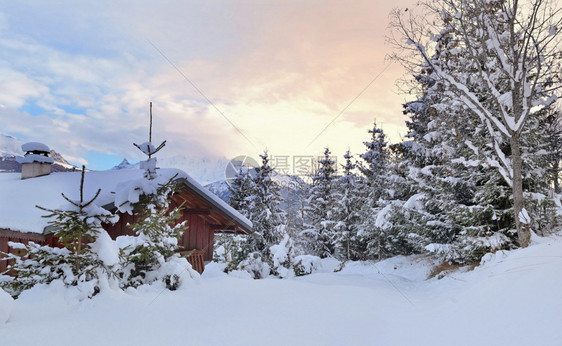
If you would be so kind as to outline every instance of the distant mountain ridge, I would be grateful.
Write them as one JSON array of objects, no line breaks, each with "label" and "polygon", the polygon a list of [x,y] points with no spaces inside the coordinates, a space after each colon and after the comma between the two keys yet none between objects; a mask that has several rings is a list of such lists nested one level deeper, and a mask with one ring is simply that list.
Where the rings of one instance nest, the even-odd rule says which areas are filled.
[{"label": "distant mountain ridge", "polygon": [[[19,140],[14,137],[6,135],[0,133],[0,172],[21,172],[21,164],[16,161],[16,157],[26,154],[22,151],[21,147],[24,142]],[[72,171],[78,168],[71,164],[60,154],[53,150],[51,150],[50,156],[54,158],[54,163],[51,170],[55,172],[64,171]]]}]

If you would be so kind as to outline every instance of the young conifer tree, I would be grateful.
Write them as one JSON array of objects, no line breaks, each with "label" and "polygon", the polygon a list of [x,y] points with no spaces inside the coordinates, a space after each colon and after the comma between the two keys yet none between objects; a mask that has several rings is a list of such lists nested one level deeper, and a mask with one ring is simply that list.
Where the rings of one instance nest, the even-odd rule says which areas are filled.
[{"label": "young conifer tree", "polygon": [[[255,171],[248,167],[241,165],[234,180],[229,185],[229,191],[231,195],[229,202],[230,205],[248,219],[251,219],[253,214],[251,208],[251,201],[255,192],[255,183],[252,175],[255,175]],[[221,234],[217,239],[217,251],[219,248],[221,252],[219,261],[223,261],[228,264],[224,271],[229,271],[237,269],[239,264],[252,252],[249,240],[247,235],[231,234]]]},{"label": "young conifer tree", "polygon": [[[262,162],[261,166],[255,168],[255,174],[239,175],[241,182],[237,186],[248,186],[249,191],[237,191],[236,195],[245,196],[236,200],[234,205],[247,206],[247,212],[246,217],[253,223],[253,233],[247,237],[246,242],[239,242],[234,238],[235,248],[239,253],[234,256],[236,260],[231,262],[227,270],[236,268],[247,271],[255,278],[262,278],[272,274],[277,274],[276,269],[284,260],[276,263],[276,254],[272,253],[272,248],[279,252],[280,245],[292,247],[292,242],[286,236],[286,215],[280,206],[282,200],[278,183],[273,178],[274,172],[269,163],[269,156],[266,150],[261,156]],[[242,183],[247,179],[248,184]]]},{"label": "young conifer tree", "polygon": [[67,197],[63,192],[62,196],[68,203],[65,208],[57,209],[51,209],[40,206],[36,207],[49,213],[43,217],[51,219],[49,226],[62,248],[55,248],[48,246],[41,246],[32,242],[26,245],[18,243],[10,243],[11,247],[21,250],[21,255],[9,254],[7,259],[15,262],[7,267],[9,271],[15,274],[14,278],[4,283],[4,288],[16,295],[38,283],[48,283],[60,279],[68,286],[82,286],[90,297],[100,291],[99,280],[112,276],[112,269],[107,267],[94,246],[101,233],[107,233],[102,227],[102,223],[113,223],[117,221],[118,217],[94,203],[101,191],[100,189],[90,200],[85,200],[84,189],[85,168],[83,165],[81,175],[79,199],[75,200]]},{"label": "young conifer tree", "polygon": [[256,251],[262,254],[266,254],[271,246],[279,243],[283,238],[286,233],[286,217],[285,212],[280,208],[281,201],[280,188],[277,182],[273,178],[274,172],[269,163],[269,157],[267,151],[260,155],[262,161],[262,165],[256,168],[256,174],[253,178],[253,185],[252,194],[248,197],[250,214],[248,218],[252,221],[254,232],[250,239],[250,243],[252,251]]},{"label": "young conifer tree", "polygon": [[179,241],[187,228],[187,221],[177,222],[181,217],[181,205],[171,208],[170,195],[176,187],[173,177],[165,184],[159,186],[155,194],[144,194],[140,196],[139,202],[135,204],[136,216],[136,221],[128,226],[136,235],[134,242],[120,251],[122,269],[120,274],[123,287],[136,287],[143,284],[149,284],[159,279],[164,280],[168,288],[173,289],[177,288],[179,278],[167,273],[159,273],[160,268],[171,259],[179,256],[176,251],[180,250]]},{"label": "young conifer tree", "polygon": [[[181,284],[180,277],[171,264],[168,271],[164,266],[179,258],[179,242],[187,227],[187,221],[177,222],[182,216],[181,212],[183,205],[172,205],[171,196],[179,187],[175,175],[165,183],[158,183],[161,177],[156,168],[157,159],[153,156],[167,144],[165,140],[156,148],[152,143],[152,103],[150,103],[150,115],[149,140],[139,145],[132,143],[147,156],[147,160],[141,162],[141,167],[144,171],[143,178],[131,182],[126,186],[122,186],[122,190],[117,193],[116,201],[118,209],[135,215],[137,220],[127,226],[137,235],[130,239],[130,244],[120,249],[121,269],[119,273],[122,287],[136,287],[143,284],[149,284],[159,280],[163,281],[168,289],[174,290]],[[188,271],[188,263],[185,261],[176,263],[183,267],[180,272]]]},{"label": "young conifer tree", "polygon": [[345,164],[341,165],[343,170],[342,176],[336,178],[337,199],[334,207],[333,216],[335,235],[334,239],[335,253],[340,260],[355,260],[363,258],[357,245],[358,239],[357,232],[361,217],[360,211],[363,204],[361,196],[359,177],[354,172],[356,166],[353,162],[353,157],[349,150],[344,154]]},{"label": "young conifer tree", "polygon": [[308,239],[309,247],[313,254],[323,258],[333,256],[335,253],[337,240],[335,215],[334,213],[338,199],[336,195],[338,192],[335,188],[335,162],[331,156],[330,148],[325,148],[323,157],[318,160],[318,167],[317,171],[312,177],[312,183],[309,192],[307,211],[307,217],[309,225],[307,230],[302,232]]},{"label": "young conifer tree", "polygon": [[365,142],[366,152],[361,155],[362,161],[358,163],[357,167],[363,175],[361,183],[362,198],[363,202],[360,212],[360,222],[358,226],[358,245],[364,249],[364,259],[381,259],[386,257],[391,253],[387,243],[386,230],[386,226],[383,228],[381,224],[377,220],[379,214],[384,208],[389,197],[390,182],[388,178],[389,169],[388,165],[389,159],[389,154],[386,137],[383,130],[374,123],[373,128],[368,131],[371,135],[370,140]]}]

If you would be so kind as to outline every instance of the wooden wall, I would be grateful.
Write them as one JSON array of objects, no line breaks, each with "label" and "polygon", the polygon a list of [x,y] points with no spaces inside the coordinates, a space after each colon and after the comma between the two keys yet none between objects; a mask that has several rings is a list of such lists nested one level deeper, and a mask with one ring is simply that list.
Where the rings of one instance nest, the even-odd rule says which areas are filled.
[{"label": "wooden wall", "polygon": [[[42,245],[59,246],[58,242],[55,238],[41,234],[31,233],[24,233],[12,231],[10,230],[0,229],[0,252],[9,253],[17,253],[18,250],[11,249],[8,244],[10,242],[22,243],[27,245],[31,241]],[[7,266],[7,261],[0,260],[0,273],[6,270]],[[4,257],[1,253],[0,258]]]},{"label": "wooden wall", "polygon": [[[187,221],[187,230],[185,231],[180,243],[184,250],[191,250],[195,249],[203,251],[205,261],[212,261],[213,251],[214,234],[211,230],[209,224],[201,215],[189,213],[187,210],[177,222]],[[120,217],[119,221],[113,225],[104,225],[104,229],[108,232],[111,238],[114,239],[119,236],[126,235],[135,235],[126,225],[135,221],[138,216],[125,213],[119,215]]]},{"label": "wooden wall", "polygon": [[130,235],[135,235],[133,231],[126,226],[130,223],[134,223],[138,217],[134,213],[133,215],[126,213],[119,213],[119,221],[113,225],[109,224],[103,224],[103,228],[107,231],[111,238],[115,240],[117,236]]},{"label": "wooden wall", "polygon": [[191,250],[195,249],[203,251],[205,261],[211,261],[213,254],[214,233],[210,230],[210,226],[204,218],[196,214],[187,214],[182,217],[183,220],[188,220],[187,224],[188,228],[181,239],[181,246],[186,250]]}]

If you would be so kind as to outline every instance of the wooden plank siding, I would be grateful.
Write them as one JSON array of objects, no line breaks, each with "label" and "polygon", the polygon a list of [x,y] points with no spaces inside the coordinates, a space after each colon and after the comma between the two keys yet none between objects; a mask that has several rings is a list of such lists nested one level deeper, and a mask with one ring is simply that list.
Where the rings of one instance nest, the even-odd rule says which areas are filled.
[{"label": "wooden plank siding", "polygon": [[[214,235],[207,218],[210,212],[208,208],[204,208],[191,202],[188,206],[182,201],[173,198],[170,204],[170,209],[181,206],[182,208],[182,216],[177,222],[181,222],[186,221],[187,228],[179,243],[182,251],[194,250],[194,249],[203,251],[205,261],[212,261]],[[109,224],[104,224],[103,226],[113,240],[119,236],[128,235],[134,235],[134,233],[127,225],[136,221],[138,216],[134,213],[132,215],[127,213],[119,213],[119,221],[113,225]]]},{"label": "wooden plank siding", "polygon": [[[41,245],[50,245],[54,244],[58,245],[58,242],[52,237],[46,235],[34,233],[28,233],[18,232],[10,230],[4,229],[0,229],[0,252],[7,253],[16,253],[19,251],[10,248],[8,244],[10,242],[21,243],[27,245],[30,240]],[[6,270],[8,264],[7,261],[0,260],[0,273]],[[4,257],[4,255],[0,254],[0,258]]]}]

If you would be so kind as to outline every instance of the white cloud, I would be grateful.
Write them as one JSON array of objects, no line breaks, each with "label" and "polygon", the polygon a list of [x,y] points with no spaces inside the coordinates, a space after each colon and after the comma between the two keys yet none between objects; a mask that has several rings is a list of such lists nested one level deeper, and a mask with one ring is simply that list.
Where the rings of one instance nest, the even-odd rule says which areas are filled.
[{"label": "white cloud", "polygon": [[[306,2],[209,2],[139,1],[133,6],[123,0],[102,4],[60,1],[51,7],[36,1],[25,6],[10,5],[0,18],[0,30],[4,30],[0,45],[0,81],[3,91],[0,102],[8,108],[0,111],[0,118],[6,125],[3,131],[17,133],[50,143],[52,147],[65,147],[66,154],[83,161],[89,151],[132,157],[137,154],[131,143],[146,139],[148,129],[148,102],[154,102],[154,135],[159,140],[167,139],[170,143],[162,153],[171,156],[183,153],[222,156],[229,156],[268,148],[272,151],[296,153],[302,150],[385,66],[383,40],[384,28],[390,5],[369,1],[344,4],[338,1]],[[375,117],[394,133],[404,126],[400,105],[404,98],[393,93],[393,80],[399,72],[392,66],[308,149],[317,153],[328,143],[338,156],[349,147],[359,152]],[[148,40],[154,43],[225,116],[247,135],[257,148],[252,147],[222,115],[152,47]],[[49,114],[31,116],[15,110],[32,99]],[[72,114],[72,109],[84,110],[85,114]]]}]

